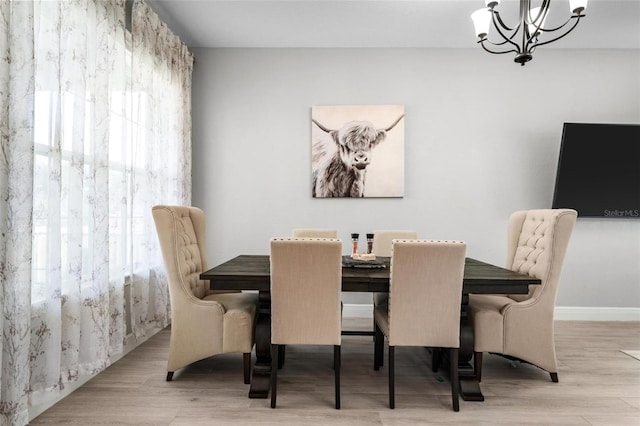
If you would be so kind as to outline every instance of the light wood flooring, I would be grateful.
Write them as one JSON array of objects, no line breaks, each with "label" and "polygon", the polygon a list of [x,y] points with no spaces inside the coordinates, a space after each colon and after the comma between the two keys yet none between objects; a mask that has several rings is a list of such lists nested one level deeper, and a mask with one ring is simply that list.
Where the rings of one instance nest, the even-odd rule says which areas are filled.
[{"label": "light wood flooring", "polygon": [[[333,409],[332,347],[288,347],[285,366],[279,373],[278,408],[270,409],[270,399],[248,399],[248,385],[243,384],[241,354],[226,354],[206,359],[177,372],[172,382],[166,382],[166,359],[170,330],[163,330],[67,397],[34,419],[30,424],[101,425],[370,425],[475,424],[640,425],[640,361],[620,351],[640,349],[640,322],[592,322],[556,321],[556,343],[559,366],[559,383],[552,383],[547,373],[528,364],[512,363],[499,356],[485,354],[482,386],[485,402],[460,402],[460,413],[451,411],[450,385],[445,372],[433,373],[425,348],[397,348],[396,353],[396,409],[388,409],[386,347],[384,368],[377,372],[373,370],[373,343],[371,337],[344,336],[342,346],[342,409]],[[345,328],[370,327],[371,319],[345,319]]]}]

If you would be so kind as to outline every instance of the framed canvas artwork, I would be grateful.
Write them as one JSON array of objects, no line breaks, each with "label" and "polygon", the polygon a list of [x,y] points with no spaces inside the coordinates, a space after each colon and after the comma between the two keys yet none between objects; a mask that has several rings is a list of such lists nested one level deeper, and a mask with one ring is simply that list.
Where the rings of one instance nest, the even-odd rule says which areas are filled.
[{"label": "framed canvas artwork", "polygon": [[346,198],[377,197],[404,197],[404,105],[352,105],[350,106],[313,106],[311,116],[312,176],[312,197],[317,198],[341,197]]}]

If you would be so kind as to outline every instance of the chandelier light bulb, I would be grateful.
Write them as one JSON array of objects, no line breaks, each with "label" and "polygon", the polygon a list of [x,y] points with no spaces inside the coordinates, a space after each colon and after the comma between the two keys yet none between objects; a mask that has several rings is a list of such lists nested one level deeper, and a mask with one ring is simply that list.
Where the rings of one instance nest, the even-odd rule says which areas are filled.
[{"label": "chandelier light bulb", "polygon": [[488,8],[482,8],[477,10],[471,14],[471,18],[473,21],[475,29],[475,34],[481,39],[486,38],[488,34],[491,21],[491,10]]},{"label": "chandelier light bulb", "polygon": [[586,10],[587,6],[588,0],[570,0],[570,8],[571,12],[575,14],[579,14],[585,10]]}]

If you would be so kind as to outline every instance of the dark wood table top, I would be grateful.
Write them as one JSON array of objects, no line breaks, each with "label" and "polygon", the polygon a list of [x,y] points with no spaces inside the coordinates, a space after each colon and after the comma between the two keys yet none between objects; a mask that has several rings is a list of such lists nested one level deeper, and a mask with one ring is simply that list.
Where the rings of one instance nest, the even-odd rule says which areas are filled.
[{"label": "dark wood table top", "polygon": [[[234,258],[208,270],[200,275],[201,279],[210,281],[211,289],[220,290],[249,290],[270,291],[270,264],[268,255],[240,255]],[[529,284],[541,284],[539,279],[471,258],[466,258],[463,283],[463,294],[527,294]],[[367,268],[343,267],[342,274],[342,290],[352,292],[388,292],[389,276],[388,258],[386,258],[386,268]]]}]

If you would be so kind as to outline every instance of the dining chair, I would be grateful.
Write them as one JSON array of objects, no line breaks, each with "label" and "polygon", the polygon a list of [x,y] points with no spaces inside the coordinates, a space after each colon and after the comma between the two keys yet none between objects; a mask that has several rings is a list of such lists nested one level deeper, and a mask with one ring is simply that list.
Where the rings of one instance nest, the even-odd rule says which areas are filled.
[{"label": "dining chair", "polygon": [[292,236],[302,238],[330,238],[337,239],[337,231],[332,229],[307,228],[297,228],[293,229]]},{"label": "dining chair", "polygon": [[258,299],[257,294],[230,291],[214,292],[209,290],[209,283],[199,279],[200,274],[207,269],[206,224],[204,212],[197,207],[183,206],[158,205],[151,208],[154,220],[168,281],[171,310],[171,329],[166,380],[171,381],[176,370],[192,363],[218,354],[239,352],[243,354],[244,383],[250,383],[251,365],[251,354],[254,343],[254,336]]},{"label": "dining chair", "polygon": [[[373,240],[372,251],[376,256],[387,257],[391,257],[392,245],[392,239],[417,239],[417,232],[409,230],[374,230],[373,235],[374,235]],[[374,292],[372,294],[374,306],[385,305],[388,303],[388,293]]]},{"label": "dining chair", "polygon": [[389,408],[395,408],[395,346],[439,347],[449,351],[452,406],[454,411],[459,411],[458,351],[460,335],[460,317],[466,243],[458,241],[406,240],[393,240],[390,271],[389,304],[374,307],[375,332],[374,355],[374,370],[378,370],[382,365],[385,336],[388,342]]},{"label": "dining chair", "polygon": [[474,332],[474,369],[480,382],[482,373],[482,358],[484,352],[500,354],[510,358],[530,363],[548,372],[553,382],[558,382],[558,373],[554,337],[554,312],[560,274],[571,233],[577,217],[577,211],[570,209],[540,209],[517,211],[512,214],[509,221],[508,230],[507,268],[540,279],[541,285],[531,285],[527,295],[469,295],[469,313]]},{"label": "dining chair", "polygon": [[[272,360],[277,359],[280,345],[332,345],[334,350],[335,409],[340,409],[341,310],[342,246],[341,240],[320,238],[277,238],[270,241],[271,345]],[[271,370],[271,407],[276,408],[277,388],[277,369],[274,365]]]},{"label": "dining chair", "polygon": [[[337,239],[337,231],[332,229],[312,228],[294,228],[291,235],[295,238],[330,238]],[[281,345],[279,348],[278,357],[278,368],[280,369],[283,367],[285,359],[285,346]]]}]

